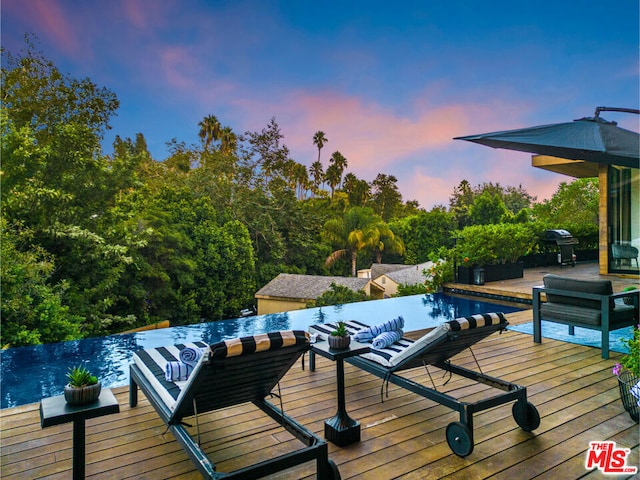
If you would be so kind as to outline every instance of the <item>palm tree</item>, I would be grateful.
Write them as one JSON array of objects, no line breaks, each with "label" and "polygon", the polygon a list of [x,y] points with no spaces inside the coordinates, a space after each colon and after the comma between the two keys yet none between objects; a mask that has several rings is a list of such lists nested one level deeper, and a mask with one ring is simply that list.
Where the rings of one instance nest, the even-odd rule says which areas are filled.
[{"label": "palm tree", "polygon": [[381,231],[385,229],[386,224],[375,214],[371,208],[353,207],[345,213],[342,218],[335,218],[328,221],[324,224],[323,234],[326,240],[338,247],[325,261],[325,265],[331,266],[339,259],[349,257],[351,264],[352,276],[356,277],[357,256],[360,251],[367,248],[374,248],[380,243]]},{"label": "palm tree", "polygon": [[317,161],[311,165],[309,173],[313,179],[313,187],[312,192],[314,196],[317,192],[321,183],[322,183],[324,177],[324,173],[323,168],[321,162]]},{"label": "palm tree", "polygon": [[198,123],[199,128],[200,126],[199,137],[204,145],[205,150],[208,149],[212,142],[219,140],[222,132],[222,127],[219,121],[216,116],[212,115],[207,115],[202,121]]},{"label": "palm tree", "polygon": [[304,199],[307,188],[309,184],[308,172],[306,166],[296,162],[295,170],[295,174],[297,199],[300,200]]},{"label": "palm tree", "polygon": [[226,126],[220,131],[219,138],[221,142],[220,152],[225,155],[231,155],[236,153],[238,141],[237,136],[230,127]]},{"label": "palm tree", "polygon": [[337,177],[338,175],[338,186],[342,185],[342,175],[348,164],[347,160],[339,151],[335,151],[332,155],[330,159],[330,164],[335,166]]},{"label": "palm tree", "polygon": [[320,162],[320,152],[326,142],[327,144],[328,140],[324,132],[322,131],[318,131],[314,134],[313,139],[313,144],[317,146],[318,150],[318,160],[316,161]]},{"label": "palm tree", "polygon": [[382,256],[383,252],[394,254],[404,255],[406,250],[404,243],[400,238],[395,236],[394,232],[385,224],[380,230],[380,236],[377,243],[378,244],[373,247],[376,259],[376,263],[382,263]]},{"label": "palm tree", "polygon": [[325,181],[329,184],[331,191],[331,198],[333,198],[336,186],[340,183],[340,173],[338,168],[335,164],[331,164],[327,169],[324,177]]}]

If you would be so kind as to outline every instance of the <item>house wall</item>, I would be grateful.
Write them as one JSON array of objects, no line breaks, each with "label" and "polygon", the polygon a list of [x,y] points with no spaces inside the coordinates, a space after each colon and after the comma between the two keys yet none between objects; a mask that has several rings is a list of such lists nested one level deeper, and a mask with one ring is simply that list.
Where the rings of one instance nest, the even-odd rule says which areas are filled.
[{"label": "house wall", "polygon": [[599,259],[599,274],[609,274],[608,221],[608,167],[604,164],[599,164],[599,173],[598,177],[599,181]]},{"label": "house wall", "polygon": [[383,290],[377,288],[375,289],[371,289],[370,293],[367,294],[374,300],[384,299],[386,294]]},{"label": "house wall", "polygon": [[374,298],[389,298],[397,293],[398,289],[398,284],[394,281],[390,279],[387,275],[381,275],[375,279],[376,284],[381,287],[382,291],[373,291],[373,293],[367,293]]},{"label": "house wall", "polygon": [[371,278],[371,269],[361,269],[363,270],[358,270],[357,275],[358,278]]},{"label": "house wall", "polygon": [[302,309],[306,308],[307,300],[293,299],[280,299],[258,298],[257,301],[257,314],[259,315],[289,311]]}]

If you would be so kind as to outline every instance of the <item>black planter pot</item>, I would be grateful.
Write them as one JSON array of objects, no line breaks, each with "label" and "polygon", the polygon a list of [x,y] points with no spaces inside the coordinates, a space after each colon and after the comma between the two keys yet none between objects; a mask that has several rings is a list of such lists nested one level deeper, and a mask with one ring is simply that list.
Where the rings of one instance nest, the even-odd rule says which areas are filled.
[{"label": "black planter pot", "polygon": [[98,400],[101,392],[101,385],[99,381],[97,384],[77,388],[67,384],[64,388],[64,393],[65,399],[69,405],[76,406],[89,404]]},{"label": "black planter pot", "polygon": [[328,342],[331,348],[336,350],[340,350],[348,348],[350,344],[350,336],[348,335],[342,337],[338,336],[330,335],[326,338],[328,338]]}]

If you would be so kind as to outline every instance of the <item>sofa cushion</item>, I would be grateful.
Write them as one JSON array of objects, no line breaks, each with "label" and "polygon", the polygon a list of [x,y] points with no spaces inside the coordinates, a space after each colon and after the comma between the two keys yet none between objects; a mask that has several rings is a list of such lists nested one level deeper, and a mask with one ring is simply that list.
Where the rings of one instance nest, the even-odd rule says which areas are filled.
[{"label": "sofa cushion", "polygon": [[[613,292],[611,280],[583,280],[564,277],[552,274],[548,274],[543,277],[544,284],[547,289],[561,290],[602,295],[611,295]],[[547,293],[547,302],[583,307],[600,310],[601,306],[601,301],[594,299],[587,299]]]},{"label": "sofa cushion", "polygon": [[[541,319],[546,320],[562,320],[573,323],[581,323],[586,325],[601,326],[601,313],[600,309],[588,308],[564,303],[546,302],[541,305],[540,310]],[[616,323],[634,318],[635,310],[633,306],[616,303],[614,310],[610,312],[610,326],[613,327]]]}]

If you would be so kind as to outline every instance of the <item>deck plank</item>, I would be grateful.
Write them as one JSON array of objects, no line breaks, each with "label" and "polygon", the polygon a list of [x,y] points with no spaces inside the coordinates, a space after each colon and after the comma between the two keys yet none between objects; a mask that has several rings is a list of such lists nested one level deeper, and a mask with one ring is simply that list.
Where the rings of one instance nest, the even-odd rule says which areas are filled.
[{"label": "deck plank", "polygon": [[[603,360],[598,349],[549,340],[534,345],[531,335],[508,331],[500,335],[493,335],[473,347],[475,355],[485,373],[526,386],[530,400],[540,411],[541,425],[533,434],[522,431],[513,420],[510,405],[496,407],[474,415],[475,450],[465,459],[453,455],[444,439],[447,423],[457,420],[457,413],[391,384],[386,397],[381,401],[381,379],[345,364],[347,411],[363,425],[361,442],[344,448],[329,445],[330,456],[338,465],[343,479],[502,478],[512,480],[523,478],[598,478],[598,472],[588,473],[583,465],[589,441],[614,440],[621,446],[632,449],[631,458],[639,459],[639,431],[621,405],[611,368],[621,355],[613,353],[610,360]],[[142,394],[136,408],[128,407],[128,386],[113,389],[120,404],[120,414],[87,421],[87,479],[163,478],[181,480],[200,478],[198,472],[170,433],[163,434],[164,426]],[[38,405],[33,404],[0,411],[0,470],[2,479],[46,478],[51,480],[69,478],[71,471],[71,425],[40,428]],[[298,442],[251,405],[241,405],[201,416],[200,423],[204,448],[221,469],[236,467],[273,454],[299,447]],[[312,431],[322,435],[324,420],[334,415],[336,410],[335,364],[317,356],[317,369],[313,372],[294,366],[281,382],[285,411]],[[491,388],[454,376],[445,386],[442,372],[430,366],[429,373],[421,368],[402,373],[413,380],[430,386],[432,378],[438,389],[469,401],[485,396]],[[270,478],[314,478],[314,464],[310,463]],[[473,367],[476,363],[471,355],[464,353],[457,358],[458,363]],[[517,321],[530,320],[530,311],[518,314]]]}]

